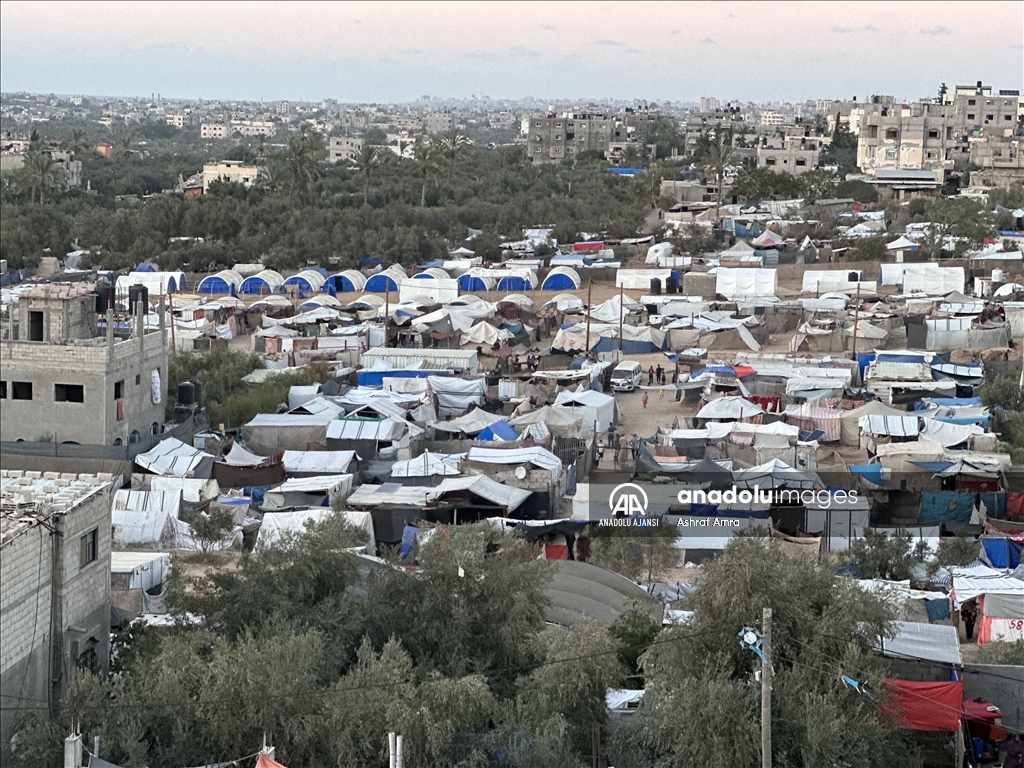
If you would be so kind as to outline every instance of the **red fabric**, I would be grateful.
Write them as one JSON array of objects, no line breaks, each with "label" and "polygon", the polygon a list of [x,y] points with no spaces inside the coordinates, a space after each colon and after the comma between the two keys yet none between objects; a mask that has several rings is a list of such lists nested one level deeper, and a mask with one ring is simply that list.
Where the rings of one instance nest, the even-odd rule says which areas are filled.
[{"label": "red fabric", "polygon": [[887,678],[883,681],[885,687],[892,695],[882,712],[894,716],[900,728],[923,731],[947,731],[954,732],[959,729],[963,695],[963,687],[961,682],[919,682]]},{"label": "red fabric", "polygon": [[1024,517],[1024,492],[1009,492],[1007,500],[1007,517],[1013,518],[1016,517]]},{"label": "red fabric", "polygon": [[567,560],[568,549],[567,545],[563,545],[545,544],[545,559],[550,560]]},{"label": "red fabric", "polygon": [[603,241],[588,241],[586,242],[580,242],[574,243],[573,249],[576,252],[595,251],[603,249],[604,245]]},{"label": "red fabric", "polygon": [[781,398],[774,396],[756,396],[752,395],[745,397],[745,399],[760,406],[765,412],[775,413],[781,411]]},{"label": "red fabric", "polygon": [[733,366],[733,370],[738,378],[744,378],[752,375],[756,372],[752,367],[743,365],[736,365],[738,366]]},{"label": "red fabric", "polygon": [[284,765],[276,761],[264,754],[260,754],[254,768],[286,768]]}]

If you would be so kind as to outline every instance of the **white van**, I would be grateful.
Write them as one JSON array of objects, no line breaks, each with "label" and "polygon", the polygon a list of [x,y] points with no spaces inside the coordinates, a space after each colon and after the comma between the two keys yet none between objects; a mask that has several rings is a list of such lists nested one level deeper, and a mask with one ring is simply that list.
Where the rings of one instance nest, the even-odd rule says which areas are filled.
[{"label": "white van", "polygon": [[643,370],[639,362],[635,361],[623,361],[616,366],[611,375],[611,388],[613,392],[629,392],[633,391],[640,385],[642,378]]}]

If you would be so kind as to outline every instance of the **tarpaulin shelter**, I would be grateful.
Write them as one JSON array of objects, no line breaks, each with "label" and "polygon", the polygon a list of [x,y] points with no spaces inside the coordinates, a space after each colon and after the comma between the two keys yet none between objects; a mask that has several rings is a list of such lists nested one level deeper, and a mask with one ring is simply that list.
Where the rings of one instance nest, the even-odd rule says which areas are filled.
[{"label": "tarpaulin shelter", "polygon": [[174,539],[174,527],[172,521],[178,519],[180,510],[181,494],[177,492],[126,490],[122,489],[115,492],[111,508],[111,518],[113,542],[116,547],[172,546]]},{"label": "tarpaulin shelter", "polygon": [[432,279],[447,280],[451,279],[451,275],[441,267],[427,267],[422,271],[414,274],[412,279]]},{"label": "tarpaulin shelter", "polygon": [[394,267],[389,267],[388,269],[370,276],[366,281],[363,290],[374,293],[384,293],[388,292],[397,293],[399,289],[399,285],[406,279],[406,274],[401,270]]},{"label": "tarpaulin shelter", "polygon": [[304,270],[295,275],[285,279],[283,285],[286,286],[295,286],[298,291],[299,298],[305,298],[313,294],[321,292],[324,288],[326,280],[325,276],[317,270],[308,269],[310,270]]},{"label": "tarpaulin shelter", "polygon": [[446,277],[442,279],[429,275],[421,274],[399,282],[399,299],[404,302],[416,302],[424,304],[447,304],[457,299],[459,295],[459,284],[457,280]]},{"label": "tarpaulin shelter", "polygon": [[146,271],[144,272],[133,272],[125,276],[119,276],[116,281],[115,286],[117,294],[126,294],[133,285],[142,285],[146,287],[152,299],[171,293],[180,293],[188,286],[184,271],[170,271],[166,272],[154,271]]},{"label": "tarpaulin shelter", "polygon": [[[484,379],[467,380],[451,377],[431,376],[426,380],[437,401],[437,411],[439,416],[458,414],[463,414],[472,406],[481,406],[485,400],[487,393],[487,385]],[[443,428],[443,422],[438,422],[437,428]]]},{"label": "tarpaulin shelter", "polygon": [[492,441],[496,442],[509,441],[514,441],[518,439],[515,429],[506,421],[502,419],[488,426],[479,432],[476,439],[482,441]]},{"label": "tarpaulin shelter", "polygon": [[728,396],[715,399],[708,403],[696,414],[696,418],[701,419],[739,421],[756,417],[763,414],[764,410],[758,405],[738,396]]},{"label": "tarpaulin shelter", "polygon": [[470,270],[458,277],[457,281],[459,289],[464,292],[472,292],[493,290],[497,281],[483,270],[474,268]]},{"label": "tarpaulin shelter", "polygon": [[183,477],[210,478],[214,456],[186,444],[173,437],[166,437],[149,451],[135,456],[135,463],[144,470],[153,474]]},{"label": "tarpaulin shelter", "polygon": [[951,595],[957,606],[977,598],[979,608],[978,643],[1001,642],[1013,642],[1024,639],[1024,581],[1014,577],[1008,571],[979,565],[952,568],[953,589]]},{"label": "tarpaulin shelter", "polygon": [[355,451],[302,451],[286,450],[283,454],[283,463],[285,470],[289,477],[301,477],[334,474],[341,474],[349,472],[356,457]]},{"label": "tarpaulin shelter", "polygon": [[284,279],[281,274],[273,270],[264,270],[253,276],[245,278],[239,287],[238,292],[242,294],[253,295],[273,294],[279,288],[284,284]]},{"label": "tarpaulin shelter", "polygon": [[517,273],[503,276],[498,279],[496,289],[500,291],[517,291],[532,290],[536,281],[536,277],[531,273]]},{"label": "tarpaulin shelter", "polygon": [[959,730],[962,709],[963,693],[963,684],[959,682],[921,682],[886,678],[883,684],[891,696],[882,711],[893,718],[898,727],[909,730],[926,731],[955,732]]},{"label": "tarpaulin shelter", "polygon": [[860,419],[869,416],[875,416],[899,418],[905,417],[907,413],[898,409],[892,408],[877,400],[872,400],[857,408],[841,412],[840,418],[841,424],[841,444],[851,446],[858,446],[860,438]]},{"label": "tarpaulin shelter", "polygon": [[574,414],[578,414],[582,421],[583,435],[588,435],[599,434],[606,432],[609,424],[615,422],[615,398],[589,389],[575,392],[564,390],[556,395],[555,408],[569,411]]},{"label": "tarpaulin shelter", "polygon": [[205,277],[200,281],[196,289],[197,294],[216,295],[233,295],[238,292],[243,281],[243,277],[233,270],[223,270],[215,274]]},{"label": "tarpaulin shelter", "polygon": [[942,267],[933,262],[923,262],[921,263],[909,263],[881,264],[880,269],[880,282],[884,285],[902,285],[904,293],[922,292],[930,296],[942,296],[954,291],[963,292],[965,281],[964,267]]},{"label": "tarpaulin shelter", "polygon": [[391,468],[391,477],[398,478],[442,476],[458,476],[460,472],[460,463],[465,454],[441,454],[427,451],[417,457],[403,461],[396,461]]},{"label": "tarpaulin shelter", "polygon": [[616,273],[616,287],[625,289],[651,291],[652,280],[660,280],[663,286],[668,279],[673,276],[673,271],[669,269],[619,269]]},{"label": "tarpaulin shelter", "polygon": [[435,431],[458,433],[464,433],[468,435],[475,435],[495,422],[503,420],[501,416],[476,407],[468,413],[457,418],[446,421],[439,421],[434,425]]},{"label": "tarpaulin shelter", "polygon": [[286,508],[321,507],[329,506],[337,500],[342,500],[350,494],[353,482],[353,474],[340,474],[295,478],[291,478],[264,493],[263,510],[274,510]]},{"label": "tarpaulin shelter", "polygon": [[508,420],[510,424],[523,430],[538,424],[545,424],[551,433],[559,436],[579,438],[582,434],[583,416],[566,410],[546,405],[536,410],[517,415]]}]

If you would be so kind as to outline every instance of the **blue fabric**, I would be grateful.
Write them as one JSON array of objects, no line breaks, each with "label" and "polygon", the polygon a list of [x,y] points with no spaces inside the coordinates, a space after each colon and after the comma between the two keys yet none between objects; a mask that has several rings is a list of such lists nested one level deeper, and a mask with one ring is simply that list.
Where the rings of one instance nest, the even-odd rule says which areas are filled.
[{"label": "blue fabric", "polygon": [[466,292],[483,291],[488,288],[482,278],[463,273],[457,280],[460,291]]},{"label": "blue fabric", "polygon": [[940,461],[938,462],[909,462],[923,470],[930,473],[937,473],[943,471],[954,464],[951,462]]},{"label": "blue fabric", "polygon": [[559,273],[547,276],[541,286],[541,290],[557,290],[561,291],[578,289],[579,286],[570,275]]},{"label": "blue fabric", "polygon": [[930,398],[933,405],[943,407],[952,407],[975,406],[981,405],[982,401],[980,397],[961,398],[956,397],[950,398],[934,398]]},{"label": "blue fabric", "polygon": [[882,465],[877,463],[871,463],[873,464],[853,465],[849,466],[850,471],[855,474],[862,477],[869,482],[877,486],[883,485],[882,476]]},{"label": "blue fabric", "polygon": [[486,441],[493,441],[497,439],[508,441],[516,441],[517,435],[513,427],[504,420],[502,420],[490,425],[480,432],[477,437],[477,440]]},{"label": "blue fabric", "polygon": [[419,531],[419,527],[406,525],[403,530],[399,553],[402,558],[407,556],[415,542],[415,537]]},{"label": "blue fabric", "polygon": [[891,352],[877,352],[877,360],[881,362],[910,363],[917,363],[922,361],[922,357],[918,355],[902,354]]},{"label": "blue fabric", "polygon": [[[621,350],[625,355],[636,354],[648,354],[660,352],[662,348],[649,341],[627,340],[623,340]],[[591,348],[597,353],[612,352],[619,349],[620,339],[611,337],[599,337],[596,344]],[[668,335],[665,336],[667,341]]]},{"label": "blue fabric", "polygon": [[860,376],[860,380],[863,381],[865,371],[869,364],[874,361],[876,357],[876,353],[872,352],[873,353],[859,353],[857,356],[857,360]]},{"label": "blue fabric", "polygon": [[398,287],[394,280],[389,276],[382,273],[377,273],[368,279],[364,288],[365,292],[374,292],[378,293],[391,292],[396,292]]},{"label": "blue fabric", "polygon": [[197,293],[204,294],[229,294],[233,295],[235,292],[234,287],[222,278],[215,276],[207,276],[201,280],[197,288]]},{"label": "blue fabric", "polygon": [[1007,537],[994,536],[988,537],[981,537],[982,544],[989,562],[993,568],[1015,568],[1020,564],[1022,544],[1014,541]]},{"label": "blue fabric", "polygon": [[947,423],[961,425],[979,424],[983,426],[987,425],[991,418],[991,414],[974,417],[960,416],[934,417],[935,420]]},{"label": "blue fabric", "polygon": [[517,275],[500,278],[495,289],[502,291],[516,292],[532,290],[533,287],[527,278]]},{"label": "blue fabric", "polygon": [[383,377],[404,378],[426,378],[429,376],[440,376],[449,375],[447,371],[427,370],[385,370],[381,371],[365,370],[359,370],[357,373],[357,385],[362,386],[375,387],[379,388],[383,386]]},{"label": "blue fabric", "polygon": [[943,521],[969,523],[973,509],[973,494],[954,491],[924,491],[922,495],[920,517],[921,523],[933,523]]},{"label": "blue fabric", "polygon": [[925,607],[928,617],[929,623],[934,623],[940,620],[951,618],[949,600],[945,598],[925,600]]},{"label": "blue fabric", "polygon": [[253,503],[260,504],[264,501],[265,493],[269,490],[270,486],[255,486],[253,487],[245,487],[243,490],[244,495],[250,497]]},{"label": "blue fabric", "polygon": [[1001,491],[999,492],[985,492],[980,494],[981,500],[985,505],[987,517],[1004,518],[1007,512],[1007,496],[1006,492]]},{"label": "blue fabric", "polygon": [[244,279],[239,289],[239,292],[246,295],[269,294],[273,294],[273,289],[270,285],[264,278],[256,276],[252,276]]}]

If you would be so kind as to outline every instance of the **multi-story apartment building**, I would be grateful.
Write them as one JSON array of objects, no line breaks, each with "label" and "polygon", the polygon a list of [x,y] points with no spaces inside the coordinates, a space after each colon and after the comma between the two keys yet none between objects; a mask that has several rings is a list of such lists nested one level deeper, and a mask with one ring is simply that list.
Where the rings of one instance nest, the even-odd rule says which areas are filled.
[{"label": "multi-story apartment building", "polygon": [[604,115],[568,113],[560,118],[553,115],[531,117],[528,138],[528,154],[532,162],[537,163],[559,162],[565,159],[573,159],[585,151],[597,151],[603,154],[607,152],[610,144],[615,137],[615,120]]},{"label": "multi-story apartment building", "polygon": [[719,99],[711,97],[701,97],[699,103],[699,111],[703,113],[709,113],[714,112],[720,108],[721,104]]},{"label": "multi-story apartment building", "polygon": [[97,445],[122,445],[140,441],[143,435],[161,433],[164,416],[168,369],[166,328],[145,332],[141,313],[130,319],[130,336],[115,332],[113,313],[100,314],[94,285],[83,283],[49,283],[23,292],[0,343],[0,440],[53,441]]},{"label": "multi-story apartment building", "polygon": [[786,120],[784,115],[780,112],[772,110],[763,110],[760,114],[759,122],[761,126],[776,126],[785,124]]},{"label": "multi-story apartment building", "polygon": [[171,126],[180,129],[184,127],[186,120],[186,116],[181,113],[173,113],[165,116],[165,122]]},{"label": "multi-story apartment building", "polygon": [[224,139],[228,134],[230,129],[226,124],[220,123],[202,123],[200,126],[200,135],[201,139]]},{"label": "multi-story apartment building", "polygon": [[958,86],[954,94],[946,94],[941,102],[925,101],[908,104],[900,104],[879,100],[865,105],[859,119],[858,164],[863,172],[872,173],[877,169],[950,170],[958,161],[965,165],[970,160],[972,140],[1010,138],[1017,127],[1020,98],[1016,92],[1002,92],[994,97],[990,88],[979,83],[972,87]]},{"label": "multi-story apartment building", "polygon": [[224,161],[206,164],[203,168],[203,188],[204,192],[208,190],[211,183],[217,181],[236,183],[248,187],[256,182],[259,172],[259,166],[248,165],[241,161]]},{"label": "multi-story apartment building", "polygon": [[54,709],[77,668],[105,674],[109,664],[111,512],[110,500],[111,476],[5,471],[0,479],[0,704],[0,739],[8,743],[19,711],[31,706]]},{"label": "multi-story apartment building", "polygon": [[424,124],[425,130],[428,135],[435,135],[455,128],[455,115],[449,110],[445,109],[440,111],[428,112],[425,117]]},{"label": "multi-story apartment building", "polygon": [[331,137],[329,141],[329,152],[328,159],[331,163],[346,162],[356,162],[358,159],[363,146],[363,138],[343,136],[341,137]]},{"label": "multi-story apartment building", "polygon": [[824,145],[822,139],[818,137],[796,136],[787,136],[783,137],[761,137],[756,149],[757,167],[762,168],[766,167],[775,171],[797,176],[817,168],[820,154]]}]

